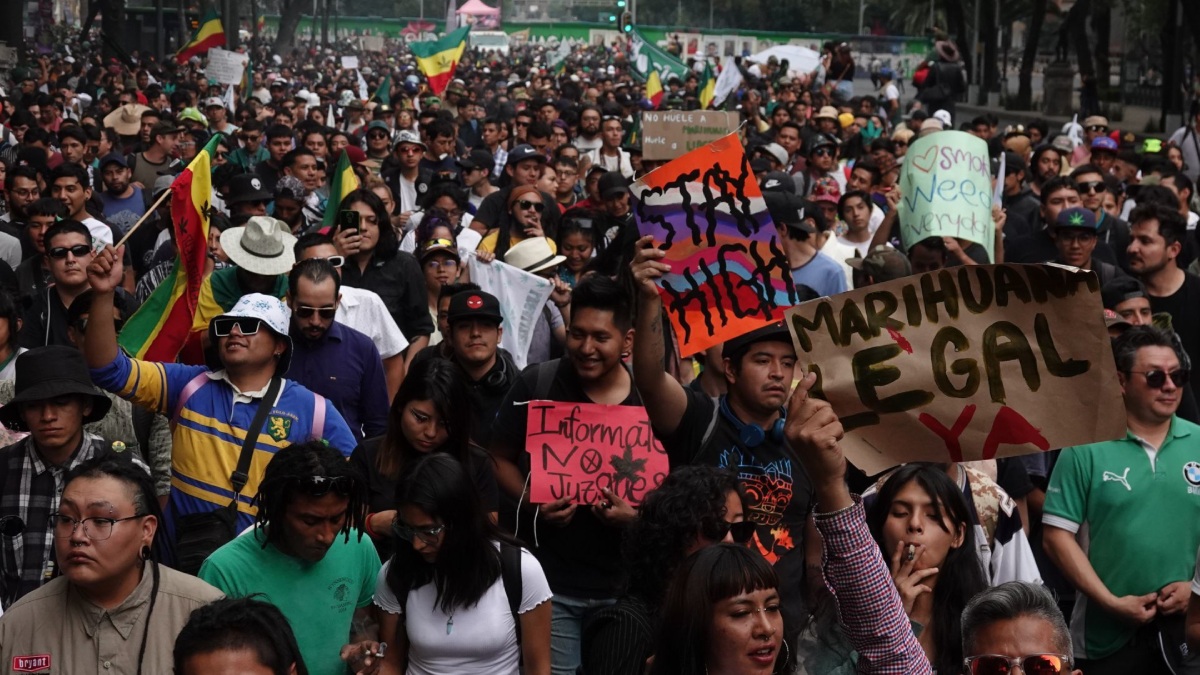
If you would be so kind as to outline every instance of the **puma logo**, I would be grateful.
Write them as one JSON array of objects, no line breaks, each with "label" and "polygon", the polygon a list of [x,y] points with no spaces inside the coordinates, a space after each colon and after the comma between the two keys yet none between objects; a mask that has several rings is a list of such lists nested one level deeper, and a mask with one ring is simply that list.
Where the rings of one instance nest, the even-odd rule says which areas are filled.
[{"label": "puma logo", "polygon": [[1110,471],[1105,471],[1103,474],[1103,482],[1109,482],[1109,481],[1121,483],[1128,491],[1132,491],[1127,479],[1128,473],[1130,469],[1126,467],[1123,474],[1119,475]]}]

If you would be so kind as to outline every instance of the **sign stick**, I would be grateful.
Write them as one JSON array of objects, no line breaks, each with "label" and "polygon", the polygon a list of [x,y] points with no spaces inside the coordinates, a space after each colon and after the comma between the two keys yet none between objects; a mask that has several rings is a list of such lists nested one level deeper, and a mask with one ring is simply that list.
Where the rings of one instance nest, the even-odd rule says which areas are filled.
[{"label": "sign stick", "polygon": [[151,206],[128,231],[113,247],[118,248],[126,243],[132,235],[157,209],[161,204],[172,192],[168,189],[163,192],[159,197]]}]

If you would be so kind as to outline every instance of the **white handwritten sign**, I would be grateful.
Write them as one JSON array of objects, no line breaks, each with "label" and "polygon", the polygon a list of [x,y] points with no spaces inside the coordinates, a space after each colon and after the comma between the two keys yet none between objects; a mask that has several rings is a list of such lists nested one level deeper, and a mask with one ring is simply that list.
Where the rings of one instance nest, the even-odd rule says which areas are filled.
[{"label": "white handwritten sign", "polygon": [[241,82],[248,59],[248,55],[219,48],[211,48],[208,53],[208,62],[206,70],[206,74],[209,79],[223,85],[233,85]]},{"label": "white handwritten sign", "polygon": [[343,70],[356,70],[359,68],[359,64],[357,56],[350,55],[352,56],[341,56],[341,65]]},{"label": "white handwritten sign", "polygon": [[907,248],[926,238],[948,236],[968,240],[983,246],[993,261],[994,229],[991,217],[992,198],[990,161],[986,142],[972,134],[956,131],[941,131],[918,140],[908,149],[900,178],[900,187],[903,197],[898,207],[902,241]]}]

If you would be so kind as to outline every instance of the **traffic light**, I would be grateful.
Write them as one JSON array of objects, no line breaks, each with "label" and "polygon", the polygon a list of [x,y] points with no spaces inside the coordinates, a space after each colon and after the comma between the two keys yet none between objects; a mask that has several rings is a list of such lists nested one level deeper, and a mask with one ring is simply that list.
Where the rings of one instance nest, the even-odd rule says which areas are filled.
[{"label": "traffic light", "polygon": [[611,23],[616,23],[618,17],[614,14],[609,14],[608,17],[608,22]]},{"label": "traffic light", "polygon": [[620,21],[620,30],[624,33],[631,33],[633,29],[633,22],[632,15],[629,11],[625,11],[621,14]]},{"label": "traffic light", "polygon": [[617,4],[617,8],[620,10],[624,10],[627,6],[627,1],[625,0],[618,0]]}]

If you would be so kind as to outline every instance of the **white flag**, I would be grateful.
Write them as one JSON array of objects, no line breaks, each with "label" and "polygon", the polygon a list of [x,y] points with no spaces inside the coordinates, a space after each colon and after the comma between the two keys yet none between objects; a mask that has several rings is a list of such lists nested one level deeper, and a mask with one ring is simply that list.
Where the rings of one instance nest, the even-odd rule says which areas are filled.
[{"label": "white flag", "polygon": [[743,81],[742,75],[736,63],[733,56],[726,56],[720,73],[715,84],[714,97],[712,104],[714,108],[719,107],[723,101],[739,87]]},{"label": "white flag", "polygon": [[234,88],[234,85],[230,84],[227,87],[224,93],[223,102],[227,110],[232,111],[236,109],[236,100]]},{"label": "white flag", "polygon": [[361,101],[366,101],[369,95],[368,90],[367,83],[360,70],[356,70],[359,98]]},{"label": "white flag", "polygon": [[523,370],[527,364],[527,357],[537,322],[541,320],[546,303],[553,289],[552,282],[497,260],[490,263],[482,263],[471,251],[467,261],[471,280],[479,284],[481,289],[497,297],[501,308],[504,330],[500,346],[508,350],[519,370]]}]

